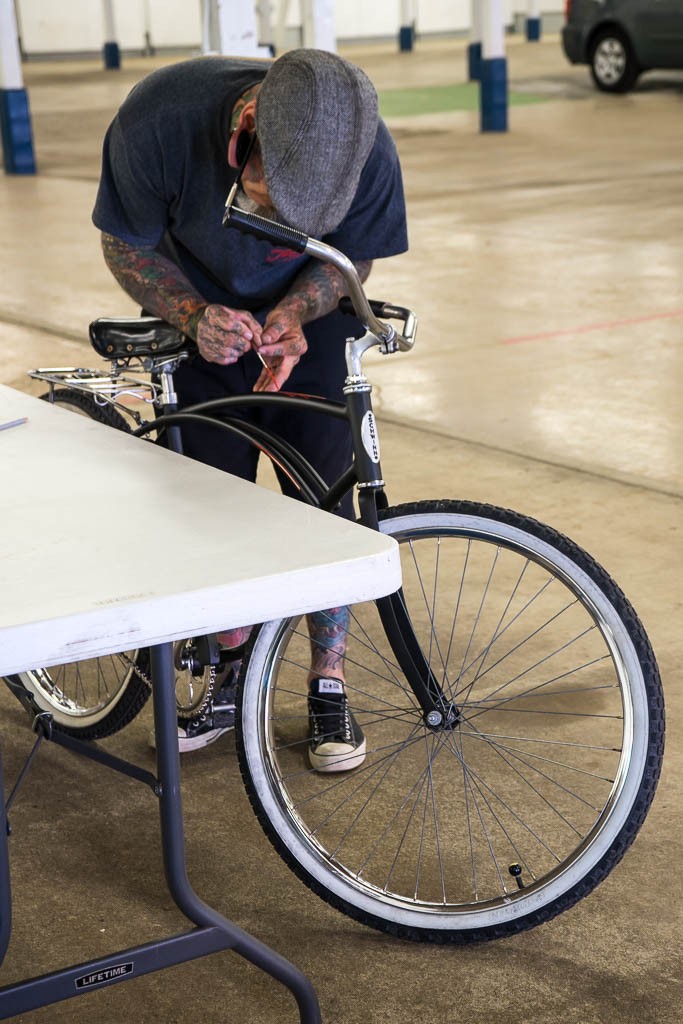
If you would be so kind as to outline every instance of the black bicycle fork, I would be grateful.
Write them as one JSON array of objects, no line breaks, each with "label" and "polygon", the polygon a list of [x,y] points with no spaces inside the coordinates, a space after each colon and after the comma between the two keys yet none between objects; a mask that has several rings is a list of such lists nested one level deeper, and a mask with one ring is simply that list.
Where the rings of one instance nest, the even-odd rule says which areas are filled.
[{"label": "black bicycle fork", "polygon": [[[158,777],[111,755],[91,744],[52,730],[44,716],[39,716],[39,744],[41,736],[151,785],[158,797],[164,869],[168,888],[177,906],[195,927],[191,931],[119,951],[98,959],[85,962],[0,988],[0,1020],[213,953],[230,949],[249,961],[289,989],[298,1005],[301,1024],[320,1024],[321,1016],[316,993],[309,979],[290,962],[208,906],[194,892],[187,876],[180,782],[173,643],[151,647],[152,676]],[[7,808],[3,807],[4,821],[0,822],[0,961],[9,941],[11,906],[9,872]],[[2,766],[0,757],[0,786],[2,782]]]},{"label": "black bicycle fork", "polygon": [[[424,714],[425,723],[433,730],[451,728],[459,719],[458,709],[445,695],[422,650],[408,613],[402,588],[393,594],[376,600],[381,621],[393,652]],[[345,390],[354,445],[360,520],[367,527],[379,531],[379,511],[388,506],[381,469],[378,434],[371,401],[371,386],[364,377],[347,378]]]}]

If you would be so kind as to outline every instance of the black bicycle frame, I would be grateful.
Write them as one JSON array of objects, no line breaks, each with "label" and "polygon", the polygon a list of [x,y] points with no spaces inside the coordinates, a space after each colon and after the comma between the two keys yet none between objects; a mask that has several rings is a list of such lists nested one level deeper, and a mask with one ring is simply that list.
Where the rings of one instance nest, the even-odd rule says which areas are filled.
[{"label": "black bicycle frame", "polygon": [[[346,404],[322,398],[296,396],[285,393],[261,393],[215,399],[187,407],[180,411],[171,403],[164,404],[162,414],[133,432],[135,436],[144,436],[154,431],[168,432],[168,448],[182,455],[182,423],[197,422],[216,427],[248,441],[266,455],[297,487],[301,500],[327,511],[333,511],[348,492],[357,484],[360,523],[371,529],[379,531],[379,511],[388,506],[381,469],[370,385],[363,381],[356,381],[346,386]],[[242,419],[224,415],[232,409],[269,404],[303,409],[347,420],[351,431],[354,455],[352,465],[329,487],[310,463],[298,450],[269,431]],[[429,723],[435,727],[454,721],[458,712],[447,699],[424,654],[415,634],[401,588],[393,594],[376,600],[381,621],[394,655]]]}]

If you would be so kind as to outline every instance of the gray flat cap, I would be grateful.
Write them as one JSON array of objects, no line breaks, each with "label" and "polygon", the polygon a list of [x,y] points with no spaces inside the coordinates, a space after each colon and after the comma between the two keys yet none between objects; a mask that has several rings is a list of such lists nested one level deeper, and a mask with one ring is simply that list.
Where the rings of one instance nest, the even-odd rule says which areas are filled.
[{"label": "gray flat cap", "polygon": [[256,123],[267,186],[276,209],[287,223],[308,235],[319,238],[333,231],[346,216],[357,190],[361,173],[374,143],[379,121],[377,95],[372,83],[360,69],[330,52],[311,49],[300,49],[286,53],[275,61],[263,80],[257,99]]}]

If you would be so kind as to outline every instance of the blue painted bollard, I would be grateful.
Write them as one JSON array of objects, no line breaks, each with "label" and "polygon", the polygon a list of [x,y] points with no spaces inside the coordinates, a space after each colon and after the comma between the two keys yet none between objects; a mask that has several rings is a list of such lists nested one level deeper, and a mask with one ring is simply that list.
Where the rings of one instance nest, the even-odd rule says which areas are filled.
[{"label": "blue painted bollard", "polygon": [[2,132],[3,161],[6,172],[16,174],[32,174],[36,172],[27,90],[21,89],[0,89],[0,120]]},{"label": "blue painted bollard", "polygon": [[116,70],[120,68],[120,52],[118,43],[114,42],[105,42],[103,49],[104,65],[106,69]]},{"label": "blue painted bollard", "polygon": [[479,81],[481,76],[482,48],[481,42],[473,42],[468,45],[468,77],[469,81]]},{"label": "blue painted bollard", "polygon": [[414,43],[415,34],[414,25],[408,25],[406,26],[401,26],[399,32],[399,48],[401,52],[407,52],[412,51]]},{"label": "blue painted bollard", "polygon": [[507,62],[505,57],[490,58],[481,61],[480,96],[481,132],[490,131],[503,132],[508,130]]}]

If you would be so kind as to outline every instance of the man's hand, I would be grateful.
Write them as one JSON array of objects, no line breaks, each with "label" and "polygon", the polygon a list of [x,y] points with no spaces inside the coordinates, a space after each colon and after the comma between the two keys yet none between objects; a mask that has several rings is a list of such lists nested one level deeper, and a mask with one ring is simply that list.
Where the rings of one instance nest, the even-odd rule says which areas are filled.
[{"label": "man's hand", "polygon": [[288,378],[301,357],[307,350],[307,344],[303,332],[301,320],[295,312],[282,305],[273,309],[267,316],[261,336],[255,341],[254,348],[258,349],[268,365],[273,377],[264,368],[254,387],[253,391],[278,391]]},{"label": "man's hand", "polygon": [[199,351],[202,357],[209,362],[224,365],[233,364],[252,347],[257,347],[261,339],[262,328],[249,311],[231,309],[221,305],[208,305],[197,323],[196,338]]}]

